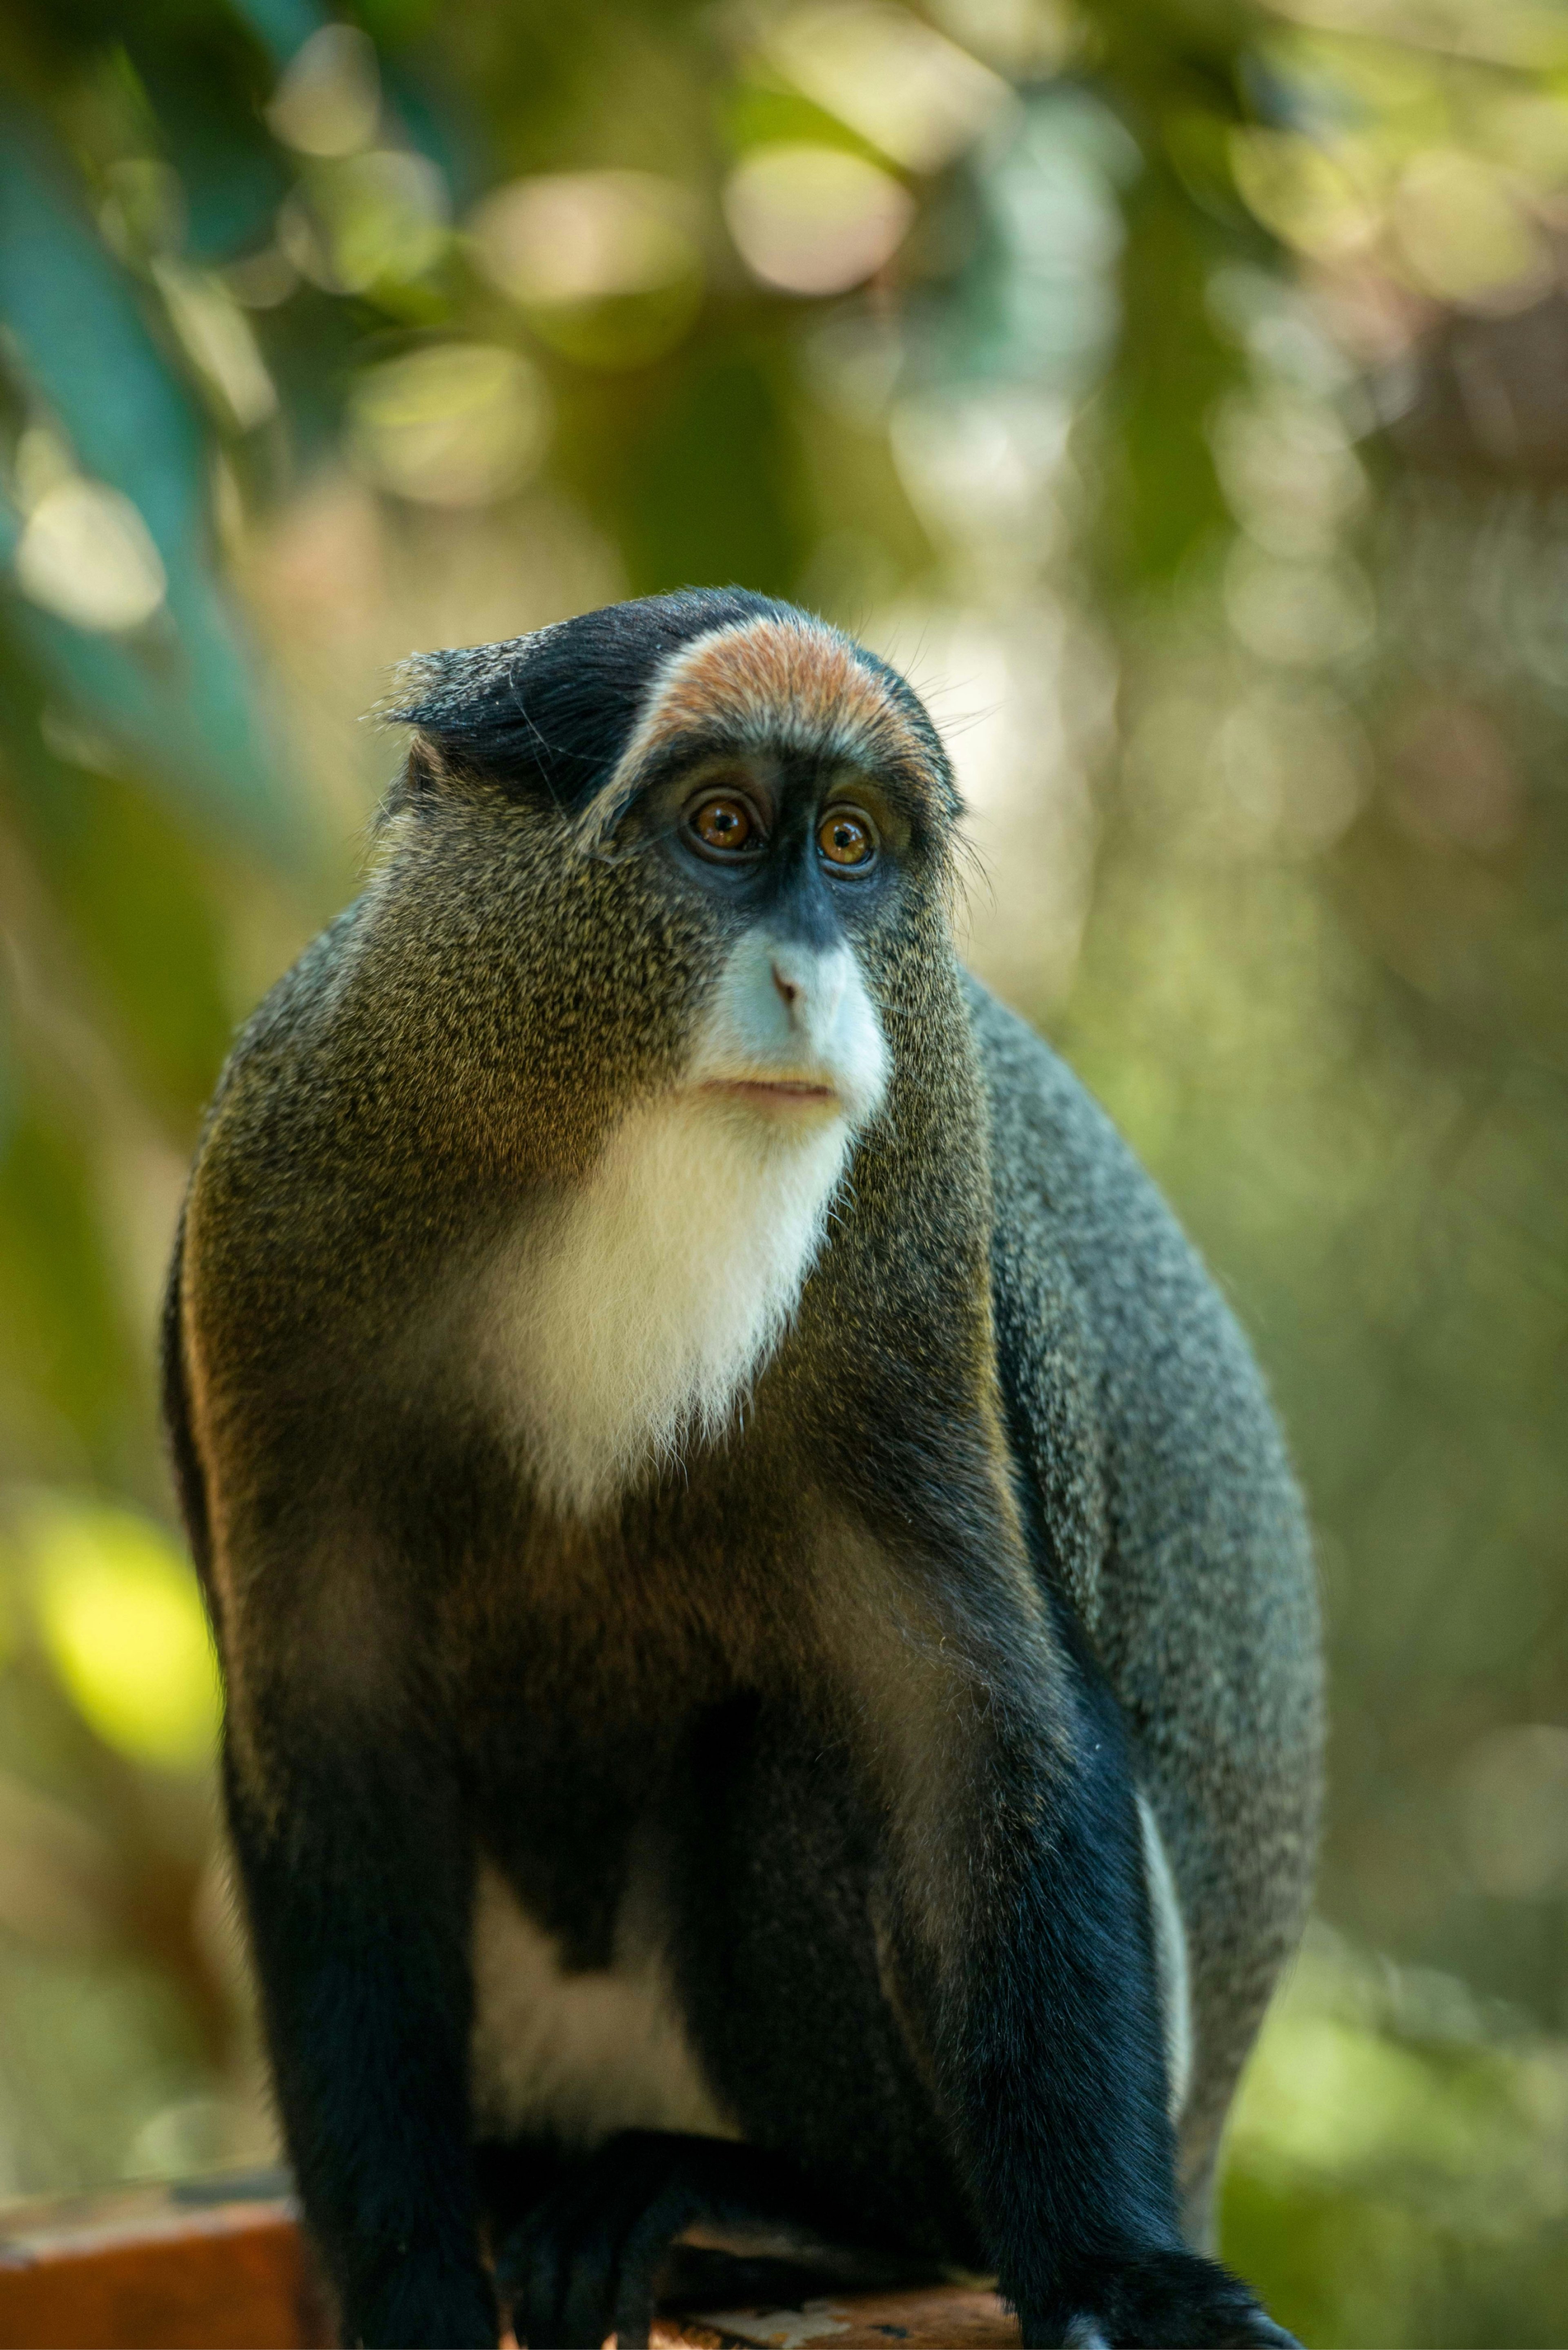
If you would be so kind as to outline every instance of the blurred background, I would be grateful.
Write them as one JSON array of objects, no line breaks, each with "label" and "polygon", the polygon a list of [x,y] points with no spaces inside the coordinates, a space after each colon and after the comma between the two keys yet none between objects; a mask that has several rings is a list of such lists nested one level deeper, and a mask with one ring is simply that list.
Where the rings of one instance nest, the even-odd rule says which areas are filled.
[{"label": "blurred background", "polygon": [[1252,2070],[1232,2136],[1224,2247],[1294,2330],[1317,2344],[1561,2344],[1568,2334],[1568,9],[1534,0],[839,0],[363,1],[351,19],[293,0],[6,0],[0,42],[0,2195],[265,2158],[273,2144],[213,1823],[214,1672],[155,1432],[156,1301],[187,1157],[233,1026],[357,882],[369,816],[398,747],[361,718],[410,650],[504,637],[622,595],[732,579],[811,604],[904,667],[950,735],[983,870],[967,917],[972,961],[1068,1052],[1164,1183],[1255,1336],[1292,1434],[1317,1524],[1333,1665],[1332,1789],[1320,1917]]}]

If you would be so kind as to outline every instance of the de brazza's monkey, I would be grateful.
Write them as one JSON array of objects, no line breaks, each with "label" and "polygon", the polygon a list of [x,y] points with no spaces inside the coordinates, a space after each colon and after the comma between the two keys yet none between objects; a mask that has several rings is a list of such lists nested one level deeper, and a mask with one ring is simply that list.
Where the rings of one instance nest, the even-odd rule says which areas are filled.
[{"label": "de brazza's monkey", "polygon": [[529,2345],[646,2342],[661,2262],[682,2230],[794,2228],[810,2240],[996,2272],[1031,2344],[1277,2344],[1288,2338],[1205,2251],[1216,2144],[1238,2071],[1303,1915],[1315,1829],[1319,1728],[1314,1586],[1298,1495],[1244,1342],[1149,1183],[1064,1066],[960,968],[949,921],[959,804],[938,733],[905,681],[828,626],[757,595],[691,591],[596,611],[527,638],[416,662],[400,718],[415,729],[366,892],[305,954],[249,1024],[218,1089],[192,1182],[170,1293],[166,1378],[175,1460],[226,1673],[226,1800],[288,2151],[350,2343],[493,2344],[500,2292]]}]

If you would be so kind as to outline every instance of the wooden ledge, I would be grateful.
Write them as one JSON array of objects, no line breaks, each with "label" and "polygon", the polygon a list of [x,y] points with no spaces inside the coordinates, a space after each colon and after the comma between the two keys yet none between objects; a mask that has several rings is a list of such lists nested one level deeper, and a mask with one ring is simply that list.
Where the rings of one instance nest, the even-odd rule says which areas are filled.
[{"label": "wooden ledge", "polygon": [[[283,2173],[225,2174],[167,2186],[132,2187],[69,2200],[20,2204],[0,2210],[0,2350],[322,2350],[333,2338]],[[939,2286],[915,2290],[810,2295],[793,2306],[786,2298],[663,2320],[654,2329],[655,2350],[883,2350],[902,2342],[919,2350],[1016,2350],[1018,2329],[993,2293],[964,2287]]]},{"label": "wooden ledge", "polygon": [[0,2345],[6,2350],[311,2350],[330,2341],[325,2307],[317,2290],[284,2178],[272,2172],[163,2186],[136,2187],[62,2201],[17,2205],[0,2212]]},{"label": "wooden ledge", "polygon": [[907,2291],[809,2297],[795,2308],[758,2306],[702,2314],[677,2324],[656,2324],[652,2336],[653,2350],[735,2350],[735,2345],[756,2345],[756,2350],[806,2350],[806,2345],[825,2345],[825,2350],[889,2350],[890,2344],[908,2343],[921,2350],[1018,2350],[1019,2328],[992,2293],[945,2284]]}]

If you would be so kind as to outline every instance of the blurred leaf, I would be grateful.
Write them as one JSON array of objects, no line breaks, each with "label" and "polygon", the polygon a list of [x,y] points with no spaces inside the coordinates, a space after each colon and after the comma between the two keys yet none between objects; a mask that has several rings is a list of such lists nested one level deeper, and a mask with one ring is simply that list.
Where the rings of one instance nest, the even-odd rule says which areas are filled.
[{"label": "blurred leaf", "polygon": [[101,1738],[131,1759],[173,1770],[192,1770],[211,1759],[222,1710],[216,1665],[203,1609],[191,1566],[161,1529],[129,1511],[51,1499],[36,1503],[22,1522],[22,1539],[30,1561],[38,1627],[48,1657],[81,1712]]},{"label": "blurred leaf", "polygon": [[324,12],[315,5],[315,0],[236,0],[235,13],[253,28],[276,68],[284,68],[324,22]]},{"label": "blurred leaf", "polygon": [[0,1139],[0,1291],[7,1304],[0,1324],[0,1357],[27,1391],[79,1432],[94,1459],[112,1459],[126,1393],[136,1387],[117,1290],[107,1259],[90,1173],[78,1139],[34,1105],[18,1106]]},{"label": "blurred leaf", "polygon": [[247,663],[208,562],[204,441],[189,398],[171,379],[146,329],[128,282],[88,230],[67,192],[59,160],[47,152],[35,126],[11,112],[0,115],[0,201],[7,224],[0,246],[0,314],[9,324],[26,385],[41,395],[65,427],[82,469],[128,498],[152,536],[167,575],[171,641],[131,645],[66,627],[24,602],[13,606],[12,623],[75,702],[101,725],[139,743],[150,763],[203,803],[233,813],[274,844],[287,839],[289,815],[265,753]]},{"label": "blurred leaf", "polygon": [[1242,369],[1235,349],[1222,341],[1210,320],[1206,299],[1214,257],[1211,231],[1190,211],[1171,202],[1160,170],[1153,170],[1130,191],[1121,295],[1125,324],[1121,348],[1109,389],[1108,501],[1103,544],[1113,577],[1123,588],[1166,588],[1200,550],[1230,536],[1231,519],[1217,478],[1208,434],[1210,419],[1225,391],[1241,380]]},{"label": "blurred leaf", "polygon": [[159,140],[178,174],[188,213],[192,247],[199,260],[222,261],[264,234],[286,185],[286,174],[258,116],[269,91],[274,43],[293,44],[296,25],[311,30],[321,20],[314,9],[295,0],[254,0],[254,5],[233,8],[204,5],[182,8],[174,21],[148,7],[119,12],[129,57],[158,128]]},{"label": "blurred leaf", "polygon": [[651,593],[686,584],[744,583],[770,594],[788,594],[802,567],[807,543],[797,454],[785,400],[771,354],[736,347],[718,351],[670,382],[628,458],[623,525],[632,593]]},{"label": "blurred leaf", "polygon": [[1339,1939],[1314,1929],[1294,1978],[1266,2027],[1237,2109],[1224,2207],[1224,2255],[1261,2285],[1274,2314],[1304,2338],[1351,2344],[1552,2343],[1556,2336],[1554,2295],[1568,2274],[1568,2047],[1528,2034],[1518,2017],[1480,2006],[1454,1978],[1380,1966]]},{"label": "blurred leaf", "polygon": [[190,1134],[213,1085],[234,1027],[225,993],[218,908],[195,844],[144,785],[78,767],[58,774],[50,835],[37,843],[85,965],[98,981],[116,1042],[156,1107],[182,1139]]}]

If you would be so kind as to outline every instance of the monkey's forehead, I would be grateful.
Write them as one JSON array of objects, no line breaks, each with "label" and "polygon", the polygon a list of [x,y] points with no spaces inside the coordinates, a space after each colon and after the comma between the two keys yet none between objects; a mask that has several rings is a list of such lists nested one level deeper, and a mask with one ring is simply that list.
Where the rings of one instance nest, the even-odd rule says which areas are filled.
[{"label": "monkey's forehead", "polygon": [[920,801],[928,816],[942,827],[959,815],[959,799],[939,735],[915,693],[895,671],[836,629],[795,608],[741,590],[693,591],[607,607],[507,642],[418,657],[400,675],[412,693],[385,715],[418,726],[453,755],[520,788],[542,787],[555,806],[591,827],[609,820],[651,775],[682,756],[713,747],[805,753],[872,769]]}]

